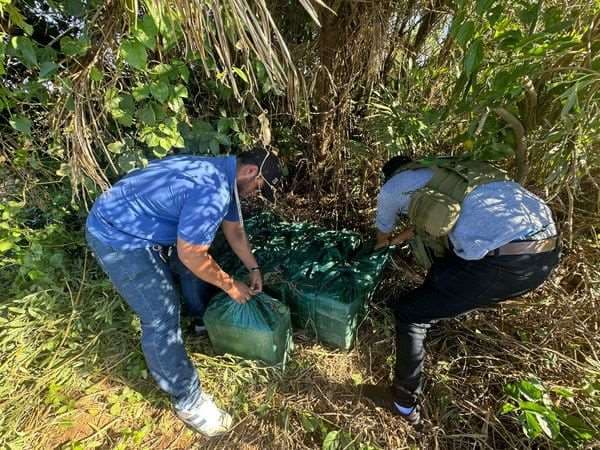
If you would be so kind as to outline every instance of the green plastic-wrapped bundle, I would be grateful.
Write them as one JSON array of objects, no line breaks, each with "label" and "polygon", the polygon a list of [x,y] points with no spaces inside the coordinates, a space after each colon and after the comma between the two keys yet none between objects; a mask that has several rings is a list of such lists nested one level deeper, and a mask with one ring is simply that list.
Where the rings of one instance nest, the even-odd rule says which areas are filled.
[{"label": "green plastic-wrapped bundle", "polygon": [[[388,256],[386,251],[374,252],[361,248],[361,239],[358,234],[343,230],[337,231],[327,230],[312,224],[286,222],[269,213],[263,213],[246,221],[246,229],[264,277],[265,291],[289,305],[294,326],[309,332],[322,342],[344,349],[352,348],[358,324],[364,311],[364,306],[375,290]],[[247,273],[225,243],[220,242],[214,255],[225,270],[241,279]]]},{"label": "green plastic-wrapped bundle", "polygon": [[312,334],[320,341],[345,350],[350,349],[353,345],[358,324],[364,312],[366,301],[372,296],[387,258],[387,252],[381,252],[363,255],[345,263],[341,263],[311,277],[292,281],[283,281],[268,286],[272,293],[288,304],[292,312],[292,319],[295,327],[305,330]]},{"label": "green plastic-wrapped bundle", "polygon": [[260,360],[273,365],[281,364],[285,365],[288,353],[291,349],[291,324],[289,307],[263,293],[254,296],[249,302],[240,305],[224,294],[219,295],[212,300],[207,309],[204,316],[204,322],[214,349],[219,354],[229,353],[249,359]]}]

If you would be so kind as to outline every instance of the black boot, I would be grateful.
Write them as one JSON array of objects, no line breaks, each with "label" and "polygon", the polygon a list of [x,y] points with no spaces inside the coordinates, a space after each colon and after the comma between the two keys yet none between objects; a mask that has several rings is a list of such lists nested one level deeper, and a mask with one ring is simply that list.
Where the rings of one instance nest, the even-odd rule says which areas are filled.
[{"label": "black boot", "polygon": [[420,408],[417,402],[411,405],[407,405],[399,403],[398,398],[403,396],[397,394],[399,387],[388,385],[381,385],[365,384],[360,386],[363,397],[368,399],[378,407],[385,409],[402,418],[412,425],[417,427],[421,422]]}]

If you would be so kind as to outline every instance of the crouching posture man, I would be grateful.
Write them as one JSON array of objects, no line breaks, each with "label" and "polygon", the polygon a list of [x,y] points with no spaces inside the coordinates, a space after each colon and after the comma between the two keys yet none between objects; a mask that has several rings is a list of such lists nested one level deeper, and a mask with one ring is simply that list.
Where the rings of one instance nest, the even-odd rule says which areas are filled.
[{"label": "crouching posture man", "polygon": [[[160,388],[170,395],[176,414],[189,426],[209,436],[223,433],[231,427],[231,416],[218,408],[210,397],[202,391],[197,373],[185,350],[180,327],[180,299],[173,282],[173,275],[163,250],[175,244],[180,261],[198,278],[223,290],[236,302],[243,303],[262,288],[261,275],[245,234],[240,215],[239,197],[250,197],[259,189],[269,198],[281,174],[276,156],[263,149],[255,149],[238,156],[214,157],[175,156],[151,162],[147,167],[130,173],[97,199],[87,220],[86,227],[87,240],[99,263],[123,298],[140,318],[142,329],[142,349],[150,372]],[[211,257],[208,251],[219,225],[232,249],[250,272],[250,286],[226,274]],[[185,304],[191,298],[200,303],[207,299],[185,295],[186,287],[182,286],[184,307],[189,311],[204,311],[204,304]]]},{"label": "crouching posture man", "polygon": [[[491,305],[528,292],[541,285],[558,263],[559,253],[557,230],[549,207],[539,198],[508,178],[504,172],[486,163],[452,158],[416,162],[398,155],[382,168],[386,179],[379,195],[376,220],[378,247],[409,240],[417,260],[430,269],[423,285],[407,293],[390,304],[396,319],[396,363],[392,386],[363,385],[363,394],[377,404],[415,424],[420,421],[418,399],[421,389],[425,339],[429,328],[436,321],[457,316],[479,307]],[[410,226],[400,232],[396,239],[390,240],[399,215],[407,216]]]}]

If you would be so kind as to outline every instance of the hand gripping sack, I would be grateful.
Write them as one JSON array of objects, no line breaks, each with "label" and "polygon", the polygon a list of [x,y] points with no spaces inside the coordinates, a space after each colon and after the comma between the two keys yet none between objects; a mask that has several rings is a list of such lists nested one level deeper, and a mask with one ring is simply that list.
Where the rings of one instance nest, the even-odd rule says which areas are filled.
[{"label": "hand gripping sack", "polygon": [[284,304],[263,293],[258,294],[245,304],[239,304],[223,293],[215,297],[208,306],[204,316],[204,322],[214,349],[218,353],[222,354],[227,353],[253,360],[260,360],[272,365],[285,364],[292,345],[291,321],[289,308]]}]

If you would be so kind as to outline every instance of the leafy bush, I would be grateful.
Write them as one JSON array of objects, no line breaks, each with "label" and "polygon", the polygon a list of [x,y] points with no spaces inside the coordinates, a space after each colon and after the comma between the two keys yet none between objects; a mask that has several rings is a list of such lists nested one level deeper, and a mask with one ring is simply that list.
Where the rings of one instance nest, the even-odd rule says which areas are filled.
[{"label": "leafy bush", "polygon": [[571,411],[577,405],[574,401],[575,394],[572,390],[557,386],[547,390],[543,384],[536,380],[523,380],[506,385],[505,390],[509,400],[502,406],[502,414],[515,414],[522,426],[523,431],[531,440],[544,436],[562,447],[576,447],[584,443],[592,441],[598,434],[598,430],[594,426],[583,419],[579,412],[570,413],[565,410],[563,405],[565,401],[570,404]]}]

